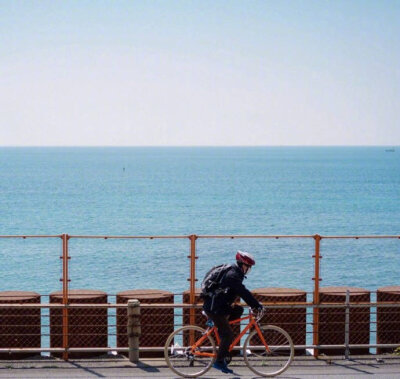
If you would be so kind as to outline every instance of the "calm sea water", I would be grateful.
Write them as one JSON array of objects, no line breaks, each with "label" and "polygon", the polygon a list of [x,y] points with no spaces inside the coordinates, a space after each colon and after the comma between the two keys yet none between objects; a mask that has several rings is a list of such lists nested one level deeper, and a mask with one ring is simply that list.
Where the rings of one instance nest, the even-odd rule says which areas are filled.
[{"label": "calm sea water", "polygon": [[[150,147],[146,148],[0,148],[0,235],[55,235],[63,233],[74,235],[249,235],[314,235],[400,235],[400,147],[389,153],[384,147],[341,147],[163,148]],[[70,266],[71,288],[94,288],[113,293],[130,288],[157,288],[180,292],[188,288],[189,262],[187,257],[190,248],[189,239],[157,240],[96,240],[71,238],[70,243]],[[248,250],[256,254],[257,264],[247,281],[248,287],[280,286],[312,290],[314,240],[310,239],[198,239],[197,244],[197,274],[200,278],[211,265],[231,261],[236,249]],[[351,285],[374,289],[383,285],[399,285],[400,255],[400,240],[322,240],[322,285]],[[0,290],[33,290],[45,294],[61,289],[61,239],[0,239]]]}]

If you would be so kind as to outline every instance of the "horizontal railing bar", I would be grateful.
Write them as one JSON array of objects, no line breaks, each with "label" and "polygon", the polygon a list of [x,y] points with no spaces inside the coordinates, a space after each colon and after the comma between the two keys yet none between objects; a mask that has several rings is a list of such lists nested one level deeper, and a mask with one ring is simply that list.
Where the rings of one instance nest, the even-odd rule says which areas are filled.
[{"label": "horizontal railing bar", "polygon": [[[190,235],[150,235],[136,236],[106,235],[68,235],[68,238],[87,239],[183,239],[190,238]],[[268,239],[291,238],[315,238],[315,235],[196,235],[196,238],[208,239],[241,238],[255,238]],[[322,239],[400,239],[400,235],[362,235],[340,236],[318,236]],[[61,238],[62,234],[58,235],[0,235],[0,238]]]},{"label": "horizontal railing bar", "polygon": [[[3,308],[56,308],[60,309],[65,308],[121,308],[127,308],[128,304],[116,304],[108,303],[90,304],[86,303],[82,304],[43,304],[34,304],[30,303],[22,304],[14,304],[10,303],[8,304],[2,303],[4,304],[0,304],[0,309]],[[140,307],[143,308],[202,308],[202,305],[181,304],[163,303],[158,304],[154,303],[155,304],[141,304]]]},{"label": "horizontal railing bar", "polygon": [[[68,349],[60,348],[0,348],[0,353],[23,353],[30,352],[34,353],[45,352],[58,352],[58,353],[67,351],[68,352],[108,352],[112,351],[123,352],[129,352],[129,347],[111,347],[89,348],[83,348],[66,348]],[[319,349],[344,349],[346,346],[345,344],[327,345],[313,345],[294,345],[294,349],[312,349],[310,348]],[[398,344],[351,344],[347,347],[352,348],[391,348],[398,347]],[[146,352],[159,352],[164,351],[164,347],[139,347],[139,351]],[[235,346],[232,350],[242,350],[244,346]]]},{"label": "horizontal railing bar", "polygon": [[[82,299],[90,297],[99,293],[97,292],[88,292],[80,295]],[[26,298],[26,294],[22,293],[20,294],[16,293],[11,295],[14,298]],[[292,295],[292,292],[279,292],[279,296]],[[366,291],[360,292],[352,292],[351,296],[356,295],[361,295],[361,294],[365,295]],[[10,295],[4,294],[0,293],[0,301],[4,298],[10,297]],[[53,294],[39,294],[40,297],[49,297],[54,296]],[[170,295],[178,296],[182,296],[184,294],[181,292],[175,292]],[[110,298],[111,297],[117,297],[119,294],[109,293],[106,295]],[[147,292],[146,295],[153,294],[157,295],[160,293],[156,290],[153,292]],[[371,295],[377,295],[380,291],[369,291]],[[304,293],[309,296],[313,295],[313,291],[305,292]],[[295,301],[289,303],[308,303],[303,301]],[[340,295],[345,295],[345,293],[341,292],[336,293]],[[269,302],[272,303],[280,303],[278,302]],[[60,294],[57,296],[61,296]]]},{"label": "horizontal railing bar", "polygon": [[63,236],[61,235],[0,235],[0,238],[60,238]]},{"label": "horizontal railing bar", "polygon": [[15,353],[38,352],[63,352],[66,350],[62,348],[0,348],[0,353]]},{"label": "horizontal railing bar", "polygon": [[[321,344],[323,345],[294,345],[295,350],[296,349],[307,349],[311,348],[324,349],[342,349],[346,348],[346,345],[344,344],[327,345]],[[350,348],[374,348],[378,347],[383,348],[388,348],[397,347],[400,345],[398,344],[351,344],[347,346]],[[265,346],[257,345],[252,345],[251,348],[262,348]],[[234,348],[235,350],[239,350],[243,349],[243,346],[235,346]]]},{"label": "horizontal railing bar", "polygon": [[[315,305],[311,303],[281,304],[283,303],[271,303],[261,302],[268,308],[335,308],[363,308],[368,307],[372,308],[377,307],[400,307],[400,301],[395,302],[369,303],[358,302],[360,303],[352,303],[348,305],[341,303],[336,303]],[[18,304],[12,303],[0,303],[0,308],[79,308],[127,308],[128,304],[126,303],[101,303],[95,304],[91,303],[73,304],[65,304],[43,303],[39,304],[27,303],[23,304],[19,303]],[[188,308],[201,309],[202,305],[198,304],[196,305],[176,303],[154,303],[152,304],[140,304],[140,308]]]},{"label": "horizontal railing bar", "polygon": [[[269,238],[273,239],[282,238],[315,238],[315,235],[196,235],[197,238],[203,238],[205,239],[210,238],[214,239],[223,238],[263,238],[267,239]],[[358,236],[318,236],[322,239],[341,239],[345,238],[352,239],[375,239],[373,238],[379,239],[383,238],[394,239],[400,239],[400,235],[393,235],[371,236],[365,236],[362,235]]]},{"label": "horizontal railing bar", "polygon": [[367,236],[363,235],[365,236],[320,236],[322,240],[323,239],[400,239],[400,235],[392,235],[372,236]]},{"label": "horizontal railing bar", "polygon": [[123,236],[109,235],[111,236],[105,235],[68,235],[68,238],[83,239],[186,239],[190,237],[187,235],[181,235],[173,236],[175,235],[165,236]]},{"label": "horizontal railing bar", "polygon": [[[60,309],[65,308],[121,308],[127,308],[128,304],[116,304],[108,303],[90,304],[86,303],[82,304],[43,304],[34,304],[30,303],[22,304],[14,304],[10,303],[8,304],[2,303],[4,304],[0,304],[0,309],[5,308],[56,308]],[[141,304],[140,307],[143,308],[202,308],[202,305],[180,304],[173,304],[169,303],[159,304],[153,303],[155,304]]]},{"label": "horizontal railing bar", "polygon": [[40,352],[57,352],[61,353],[66,351],[71,352],[104,352],[111,351],[130,352],[128,347],[123,348],[121,347],[103,347],[101,348],[66,348],[68,349],[60,348],[0,348],[0,353],[18,353],[35,352],[39,353]]},{"label": "horizontal railing bar", "polygon": [[354,308],[360,308],[371,307],[369,308],[378,307],[398,307],[400,306],[400,302],[396,302],[375,303],[352,303],[347,305],[338,303],[326,304],[314,305],[310,304],[310,307],[321,308],[347,308],[345,307]]},{"label": "horizontal railing bar", "polygon": [[[109,303],[89,304],[65,304],[67,305],[59,304],[37,304],[27,303],[25,304],[0,304],[0,309],[9,308],[56,308],[60,309],[65,308],[118,308],[127,308],[128,304],[113,304]],[[170,304],[172,303],[159,304],[153,303],[155,304],[141,304],[140,307],[143,308],[195,308],[199,309],[203,307],[201,305],[181,304]]]},{"label": "horizontal railing bar", "polygon": [[208,239],[220,239],[229,238],[233,239],[238,238],[251,238],[269,239],[290,238],[314,238],[314,236],[312,235],[196,235],[197,238]]},{"label": "horizontal railing bar", "polygon": [[[387,348],[397,347],[400,345],[398,344],[349,344],[348,346],[350,349],[353,348],[374,348],[378,347]],[[341,345],[305,345],[306,348],[329,349],[345,348],[346,346],[347,345],[343,344]]]}]

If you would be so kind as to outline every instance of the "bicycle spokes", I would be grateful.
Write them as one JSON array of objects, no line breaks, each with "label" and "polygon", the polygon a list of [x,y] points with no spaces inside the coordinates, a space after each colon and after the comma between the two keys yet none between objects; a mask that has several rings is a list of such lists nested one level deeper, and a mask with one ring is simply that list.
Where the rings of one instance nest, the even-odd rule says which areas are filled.
[{"label": "bicycle spokes", "polygon": [[[169,336],[164,352],[168,366],[176,373],[184,377],[195,377],[204,374],[211,366],[215,359],[215,343],[211,336],[205,335],[205,331],[201,328],[194,326],[187,326],[177,330]],[[191,340],[197,342],[193,345],[189,344]]]},{"label": "bicycle spokes", "polygon": [[[263,335],[260,338],[258,331],[254,330],[247,338],[244,345],[244,358],[250,369],[258,375],[267,376],[271,376],[279,374],[288,368],[293,358],[294,352],[293,344],[289,335],[281,328],[274,326],[261,326],[259,332]],[[264,345],[263,340],[267,342],[267,346]]]}]

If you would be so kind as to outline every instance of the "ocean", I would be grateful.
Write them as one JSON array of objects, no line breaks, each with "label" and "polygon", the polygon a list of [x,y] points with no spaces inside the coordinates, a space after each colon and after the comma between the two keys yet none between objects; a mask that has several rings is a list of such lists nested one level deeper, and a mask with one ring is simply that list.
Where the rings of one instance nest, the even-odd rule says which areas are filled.
[{"label": "ocean", "polygon": [[[58,235],[64,233],[75,236],[102,235],[128,236],[247,235],[399,235],[400,231],[400,146],[391,151],[384,147],[98,147],[1,147],[0,155],[0,235]],[[71,288],[99,289],[112,294],[128,289],[152,288],[181,292],[188,289],[190,239],[97,239],[71,238],[69,242]],[[197,243],[196,275],[200,280],[207,269],[216,264],[232,262],[237,249],[251,251],[258,262],[245,282],[249,288],[264,287],[289,287],[312,291],[314,240],[310,238],[298,239],[225,239],[198,238]],[[324,239],[321,243],[321,286],[348,285],[376,290],[379,286],[400,285],[400,239]],[[0,238],[0,290],[28,290],[46,294],[61,289],[61,238]]]}]

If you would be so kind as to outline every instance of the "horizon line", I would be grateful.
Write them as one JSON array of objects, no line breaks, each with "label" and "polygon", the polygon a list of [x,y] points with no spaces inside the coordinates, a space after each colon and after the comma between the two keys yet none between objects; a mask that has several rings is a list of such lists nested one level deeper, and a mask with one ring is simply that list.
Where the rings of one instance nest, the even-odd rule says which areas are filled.
[{"label": "horizon line", "polygon": [[377,147],[396,148],[400,148],[400,145],[341,145],[342,144],[329,145],[325,144],[317,145],[297,144],[299,145],[0,145],[0,148],[204,148],[208,147],[217,148],[228,148],[232,147],[245,148],[252,148],[275,147]]}]

